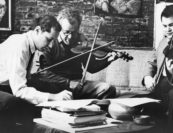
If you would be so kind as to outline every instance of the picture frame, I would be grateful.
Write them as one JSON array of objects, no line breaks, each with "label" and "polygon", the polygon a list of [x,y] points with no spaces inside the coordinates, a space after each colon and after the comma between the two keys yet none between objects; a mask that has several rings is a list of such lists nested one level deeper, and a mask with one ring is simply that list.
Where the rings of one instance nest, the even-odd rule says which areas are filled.
[{"label": "picture frame", "polygon": [[[11,5],[12,0],[2,0],[5,1],[5,6],[4,5],[0,5],[0,8],[5,8],[3,7],[7,8],[5,9],[5,13],[0,20],[0,31],[11,31],[12,29],[12,18],[11,20],[12,16],[12,3]],[[0,13],[2,13],[1,11]]]},{"label": "picture frame", "polygon": [[141,12],[142,0],[94,0],[94,11],[96,15],[100,15],[102,16],[106,15],[111,16],[109,15],[113,16],[117,16],[132,17],[139,17],[141,16]]}]

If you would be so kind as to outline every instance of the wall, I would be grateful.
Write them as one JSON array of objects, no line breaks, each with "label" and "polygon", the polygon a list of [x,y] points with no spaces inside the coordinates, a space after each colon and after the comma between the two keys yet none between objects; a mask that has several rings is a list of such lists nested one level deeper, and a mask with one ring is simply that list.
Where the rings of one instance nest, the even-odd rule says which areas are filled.
[{"label": "wall", "polygon": [[[152,47],[153,45],[153,33],[154,17],[153,19],[154,13],[154,0],[142,0],[142,9],[141,16],[137,18],[133,17],[110,16],[105,16],[105,21],[104,25],[101,26],[98,37],[98,40],[111,41],[113,40],[117,43],[113,46],[117,48],[122,46],[129,47]],[[30,26],[32,22],[32,17],[37,16],[44,14],[49,13],[53,15],[57,15],[57,12],[63,7],[68,6],[72,6],[79,9],[83,15],[83,20],[82,25],[80,30],[85,33],[88,37],[88,38],[92,40],[96,31],[98,24],[100,18],[94,14],[93,0],[12,0],[14,6],[13,7],[13,29],[12,33],[15,33],[24,32],[30,29]],[[3,33],[1,32],[0,36],[1,40],[6,38],[9,34]]]},{"label": "wall", "polygon": [[98,72],[93,74],[87,72],[86,79],[91,80],[97,80],[106,82],[112,85],[116,86],[117,89],[124,89],[133,91],[137,91],[146,90],[146,89],[142,84],[142,80],[145,75],[149,72],[151,66],[149,65],[148,60],[149,58],[150,60],[153,55],[153,52],[155,51],[149,50],[139,50],[127,49],[129,50],[124,50],[128,53],[133,57],[133,60],[127,62],[121,59],[119,59],[111,63],[109,66],[102,70]]}]

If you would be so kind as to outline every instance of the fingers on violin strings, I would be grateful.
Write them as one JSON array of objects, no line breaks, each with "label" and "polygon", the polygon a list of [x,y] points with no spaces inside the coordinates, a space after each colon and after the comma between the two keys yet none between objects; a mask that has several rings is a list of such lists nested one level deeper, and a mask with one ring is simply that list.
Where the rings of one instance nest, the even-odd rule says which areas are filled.
[{"label": "fingers on violin strings", "polygon": [[115,57],[119,55],[115,52],[110,52],[110,56],[111,56]]}]

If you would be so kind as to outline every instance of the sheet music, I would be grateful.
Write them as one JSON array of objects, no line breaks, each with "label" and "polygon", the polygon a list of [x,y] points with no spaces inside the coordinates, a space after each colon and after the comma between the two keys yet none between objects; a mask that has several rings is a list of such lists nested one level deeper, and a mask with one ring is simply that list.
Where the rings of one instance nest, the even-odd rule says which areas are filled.
[{"label": "sheet music", "polygon": [[134,107],[138,105],[149,103],[154,102],[159,103],[160,101],[160,100],[149,98],[143,97],[145,98],[124,98],[110,99],[111,103],[119,103],[123,105],[129,106],[130,107]]},{"label": "sheet music", "polygon": [[72,111],[74,111],[80,108],[84,107],[90,103],[94,100],[96,99],[87,99],[83,100],[74,100],[58,101],[52,101],[44,102],[36,106],[48,107],[55,108],[61,111],[69,111],[67,110]]},{"label": "sheet music", "polygon": [[[66,112],[75,111],[79,109],[80,108],[85,107],[89,104],[94,100],[97,100],[95,99],[87,99],[83,100],[75,100],[59,101],[50,101],[42,103],[36,106],[46,107],[55,108],[59,110],[59,111]],[[161,100],[151,99],[153,98],[149,98],[143,97],[145,98],[123,98],[109,99],[112,105],[113,104],[119,104],[124,105],[130,107],[134,107],[138,105],[154,102],[159,103],[160,101]]]}]

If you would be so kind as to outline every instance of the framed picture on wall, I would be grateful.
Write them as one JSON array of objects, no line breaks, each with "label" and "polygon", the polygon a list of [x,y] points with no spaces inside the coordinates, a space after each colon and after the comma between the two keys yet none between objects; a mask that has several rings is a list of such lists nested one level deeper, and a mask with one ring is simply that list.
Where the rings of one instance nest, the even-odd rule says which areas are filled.
[{"label": "framed picture on wall", "polygon": [[11,14],[12,13],[11,9],[12,11],[11,6],[11,1],[13,0],[0,0],[0,31],[10,31],[12,28],[12,24],[11,20],[12,22],[11,17],[12,17]]},{"label": "framed picture on wall", "polygon": [[94,2],[95,8],[95,14],[97,15],[101,14],[112,15],[117,15],[128,16],[132,16],[137,17],[141,15],[141,6],[142,0],[95,0],[95,4]]}]

